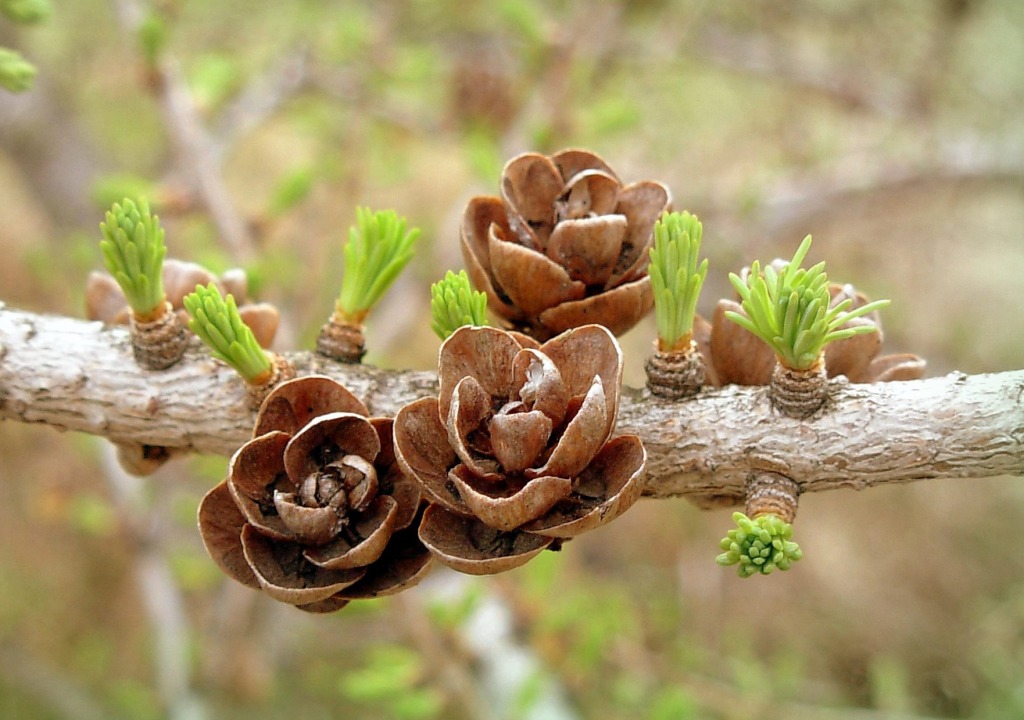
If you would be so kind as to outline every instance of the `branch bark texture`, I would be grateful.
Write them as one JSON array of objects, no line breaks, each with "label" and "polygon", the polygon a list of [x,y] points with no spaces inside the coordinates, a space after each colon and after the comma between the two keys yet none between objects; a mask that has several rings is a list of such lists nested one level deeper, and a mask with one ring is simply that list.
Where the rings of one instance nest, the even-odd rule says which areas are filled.
[{"label": "branch bark texture", "polygon": [[[869,385],[833,382],[824,411],[806,420],[787,419],[770,408],[766,387],[731,387],[703,390],[695,399],[669,403],[628,387],[623,393],[617,431],[640,435],[649,454],[646,494],[659,497],[686,495],[703,502],[740,500],[747,478],[756,471],[776,471],[798,482],[803,492],[848,487],[859,489],[875,485],[944,477],[966,478],[1024,474],[1024,370],[972,376],[959,373],[918,381]],[[127,329],[65,317],[34,314],[0,306],[0,418],[89,433],[120,443],[147,445],[228,456],[249,438],[255,415],[248,409],[244,383],[231,369],[210,358],[197,341],[180,364],[160,372],[143,370],[134,363]],[[309,352],[288,355],[300,374],[325,373],[346,385],[376,415],[393,416],[404,404],[437,392],[435,373],[343,365]]]}]

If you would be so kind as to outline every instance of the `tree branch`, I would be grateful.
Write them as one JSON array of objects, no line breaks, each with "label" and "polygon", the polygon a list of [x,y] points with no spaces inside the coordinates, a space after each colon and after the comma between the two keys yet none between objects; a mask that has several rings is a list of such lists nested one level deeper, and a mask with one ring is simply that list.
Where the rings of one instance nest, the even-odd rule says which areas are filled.
[{"label": "tree branch", "polygon": [[[919,381],[870,385],[833,382],[825,411],[807,421],[784,418],[771,410],[764,387],[731,387],[704,390],[695,400],[677,403],[654,399],[646,391],[624,388],[617,431],[641,436],[649,454],[646,494],[657,497],[688,495],[698,500],[741,498],[747,477],[756,470],[771,470],[795,479],[805,492],[847,487],[857,488],[934,478],[1024,475],[1024,370],[971,376],[959,373]],[[0,306],[0,418],[85,432],[118,441],[228,456],[248,438],[253,422],[242,381],[226,366],[209,358],[201,347],[192,347],[181,363],[163,372],[144,371],[134,364],[127,329],[64,317],[40,315]],[[374,415],[394,415],[405,403],[437,392],[435,373],[343,365],[311,353],[289,354],[300,374],[321,373],[334,377],[364,401]]]}]

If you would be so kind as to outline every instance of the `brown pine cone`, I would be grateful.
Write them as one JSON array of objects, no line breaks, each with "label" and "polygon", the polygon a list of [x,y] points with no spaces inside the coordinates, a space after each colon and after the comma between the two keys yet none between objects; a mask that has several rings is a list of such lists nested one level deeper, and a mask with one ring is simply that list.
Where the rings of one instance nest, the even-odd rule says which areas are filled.
[{"label": "brown pine cone", "polygon": [[640,496],[647,455],[638,437],[630,435],[609,440],[615,423],[622,375],[622,351],[606,327],[589,325],[566,332],[541,346],[528,338],[492,328],[460,328],[442,345],[439,360],[440,397],[419,400],[401,409],[395,420],[395,447],[400,467],[419,482],[429,506],[420,528],[420,538],[441,561],[462,572],[480,575],[501,572],[521,565],[558,539],[569,538],[609,522],[627,509]]},{"label": "brown pine cone", "polygon": [[338,610],[350,601],[392,594],[415,584],[427,571],[431,555],[417,539],[421,490],[396,464],[392,440],[392,420],[366,417],[367,409],[341,385],[328,377],[308,376],[282,383],[267,397],[258,414],[253,438],[235,453],[229,466],[229,477],[205,495],[198,512],[199,530],[210,556],[231,578],[305,611],[322,613]]},{"label": "brown pine cone", "polygon": [[662,184],[648,180],[624,186],[612,170],[598,155],[582,150],[565,150],[550,157],[530,152],[509,160],[502,173],[501,197],[472,197],[464,213],[461,234],[463,256],[470,276],[477,288],[487,294],[490,308],[512,326],[543,341],[572,327],[593,323],[604,325],[617,335],[627,331],[653,308],[653,296],[647,271],[655,221],[671,206],[669,190]]}]

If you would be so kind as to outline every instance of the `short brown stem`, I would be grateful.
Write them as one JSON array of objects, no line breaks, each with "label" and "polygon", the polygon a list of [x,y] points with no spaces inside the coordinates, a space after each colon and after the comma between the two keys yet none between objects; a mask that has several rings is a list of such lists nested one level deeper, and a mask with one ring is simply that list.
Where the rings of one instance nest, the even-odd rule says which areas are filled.
[{"label": "short brown stem", "polygon": [[781,518],[784,522],[792,523],[796,514],[800,489],[796,482],[782,474],[770,471],[756,471],[748,477],[746,485],[746,501],[745,514],[752,519],[768,514],[773,514]]},{"label": "short brown stem", "polygon": [[296,377],[296,371],[293,365],[282,356],[268,353],[271,357],[271,367],[267,377],[260,382],[245,383],[250,405],[254,410],[258,410],[267,396],[279,384]]},{"label": "short brown stem", "polygon": [[800,419],[809,417],[815,413],[824,405],[828,390],[828,381],[823,357],[821,357],[808,369],[794,369],[777,362],[773,371],[769,386],[769,397],[774,407],[783,414],[793,418]]},{"label": "short brown stem", "polygon": [[676,400],[694,396],[699,392],[706,379],[706,370],[703,359],[694,342],[690,340],[683,350],[663,351],[659,349],[644,363],[647,376],[647,386],[653,394],[663,398]]},{"label": "short brown stem", "polygon": [[365,354],[365,339],[362,325],[350,323],[339,318],[335,314],[321,328],[316,345],[318,354],[346,363],[353,364],[359,364]]},{"label": "short brown stem", "polygon": [[183,356],[189,340],[188,332],[169,302],[165,301],[159,309],[142,316],[131,315],[129,320],[134,357],[139,365],[150,370],[163,370],[175,364]]}]

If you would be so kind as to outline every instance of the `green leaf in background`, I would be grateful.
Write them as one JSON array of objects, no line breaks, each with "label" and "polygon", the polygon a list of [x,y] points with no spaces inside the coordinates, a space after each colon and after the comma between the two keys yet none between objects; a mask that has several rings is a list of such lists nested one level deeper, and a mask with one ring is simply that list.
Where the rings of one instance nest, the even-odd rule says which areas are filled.
[{"label": "green leaf in background", "polygon": [[116,530],[117,524],[117,518],[113,508],[107,500],[101,496],[88,494],[78,494],[73,497],[67,508],[68,520],[73,527],[86,534],[97,536],[108,536]]},{"label": "green leaf in background", "polygon": [[140,23],[137,31],[139,46],[144,59],[150,66],[155,65],[160,55],[168,43],[169,31],[166,20],[158,11],[151,9],[145,16]]},{"label": "green leaf in background", "polygon": [[50,17],[52,10],[49,0],[0,0],[0,12],[12,21],[23,24],[33,24],[41,22]]},{"label": "green leaf in background", "polygon": [[365,663],[361,669],[347,673],[339,680],[339,690],[347,699],[377,707],[378,716],[397,718],[401,720],[428,720],[439,716],[444,704],[444,696],[434,688],[420,686],[427,674],[422,655],[405,647],[381,644],[370,649]]},{"label": "green leaf in background", "polygon": [[499,0],[494,6],[494,13],[501,21],[502,27],[508,31],[514,32],[517,37],[523,38],[534,44],[544,42],[544,33],[549,20],[550,7],[540,5],[532,0]]},{"label": "green leaf in background", "polygon": [[315,179],[315,171],[311,165],[293,170],[278,182],[271,197],[268,208],[268,212],[273,218],[282,215],[304,200],[309,194]]},{"label": "green leaf in background", "polygon": [[648,720],[688,720],[697,718],[698,707],[691,695],[682,687],[667,687],[660,690],[654,697],[650,705]]},{"label": "green leaf in background", "polygon": [[[143,176],[129,173],[109,173],[100,176],[93,184],[90,190],[91,199],[101,208],[108,208],[124,198],[155,197],[157,193],[157,185],[151,180]],[[159,203],[154,202],[150,205],[154,209],[158,209]]]},{"label": "green leaf in background", "polygon": [[29,90],[33,85],[36,73],[35,67],[15,51],[0,46],[0,86],[11,92],[23,92]]},{"label": "green leaf in background", "polygon": [[189,88],[192,92],[194,100],[199,107],[208,110],[219,106],[238,89],[242,81],[241,71],[237,60],[225,54],[208,53],[199,57],[191,68],[188,77]]},{"label": "green leaf in background", "polygon": [[153,687],[135,679],[124,679],[116,682],[111,691],[111,697],[112,705],[119,710],[119,716],[132,718],[134,720],[159,720],[164,717],[161,707],[161,701]]},{"label": "green leaf in background", "polygon": [[464,136],[463,151],[475,176],[481,180],[489,182],[496,177],[500,177],[504,161],[498,139],[495,134],[482,127],[468,128]]}]

